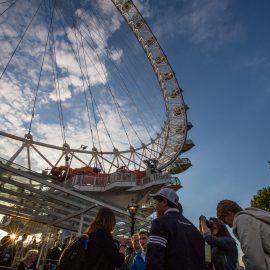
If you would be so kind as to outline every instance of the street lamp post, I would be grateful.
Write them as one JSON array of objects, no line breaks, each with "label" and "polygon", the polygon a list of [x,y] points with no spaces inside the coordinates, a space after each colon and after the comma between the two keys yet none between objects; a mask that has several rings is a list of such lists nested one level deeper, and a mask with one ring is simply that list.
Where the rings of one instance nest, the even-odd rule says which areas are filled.
[{"label": "street lamp post", "polygon": [[131,232],[130,230],[131,236],[134,234],[135,220],[135,216],[137,212],[138,208],[138,206],[134,201],[134,199],[132,199],[130,205],[129,203],[127,209],[130,215],[131,223]]}]

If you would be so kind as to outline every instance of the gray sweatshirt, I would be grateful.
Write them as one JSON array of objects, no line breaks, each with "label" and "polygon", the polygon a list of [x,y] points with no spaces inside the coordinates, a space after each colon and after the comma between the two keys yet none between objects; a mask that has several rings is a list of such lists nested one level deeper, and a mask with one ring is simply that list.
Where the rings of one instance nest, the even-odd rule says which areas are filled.
[{"label": "gray sweatshirt", "polygon": [[238,212],[234,217],[233,226],[233,231],[235,235],[240,242],[242,250],[244,254],[243,261],[247,270],[270,270],[270,212],[255,208],[248,208],[243,211]]}]

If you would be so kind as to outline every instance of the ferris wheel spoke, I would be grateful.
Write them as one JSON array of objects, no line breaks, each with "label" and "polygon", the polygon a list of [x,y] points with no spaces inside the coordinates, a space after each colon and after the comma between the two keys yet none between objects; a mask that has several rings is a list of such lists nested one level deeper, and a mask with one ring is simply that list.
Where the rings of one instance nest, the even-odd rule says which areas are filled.
[{"label": "ferris wheel spoke", "polygon": [[[134,154],[133,153],[130,157],[130,158],[125,157],[127,156],[121,155],[122,158],[127,160],[128,162],[129,163],[125,166],[129,167],[129,165],[131,162],[135,165],[139,166],[140,168],[140,165],[136,162],[134,158]],[[134,171],[136,169],[134,165]],[[133,155],[133,160],[131,159],[132,157]]]},{"label": "ferris wheel spoke", "polygon": [[14,2],[14,0],[5,0],[7,1],[2,1],[1,0],[0,5],[2,4],[11,3],[9,2]]},{"label": "ferris wheel spoke", "polygon": [[76,153],[71,153],[72,156],[79,161],[84,165],[87,166],[87,163],[85,162],[76,155],[74,154]]},{"label": "ferris wheel spoke", "polygon": [[[109,93],[112,98],[118,115],[122,126],[124,130],[126,136],[129,143],[129,145],[131,145],[131,141],[130,140],[125,126],[121,114],[124,114],[112,91],[111,87],[108,83],[107,81],[105,82],[104,82]],[[104,78],[108,77],[107,76],[105,70],[104,64],[102,62],[100,57],[94,49],[93,51],[97,57],[103,73]],[[91,36],[89,37],[92,39],[93,43],[94,41]],[[102,77],[99,71],[97,70],[101,77]],[[80,34],[82,37],[81,31]]]},{"label": "ferris wheel spoke", "polygon": [[29,145],[26,145],[27,152],[27,156],[28,166],[29,171],[31,171],[31,162],[30,153],[30,149]]},{"label": "ferris wheel spoke", "polygon": [[149,158],[145,155],[145,148],[143,148],[142,153],[138,152],[135,152],[135,154],[139,160],[140,161],[139,166],[140,168],[144,168],[145,170],[146,166],[142,166],[143,160],[147,159],[146,160]]},{"label": "ferris wheel spoke", "polygon": [[[88,89],[90,93],[91,99],[96,107],[97,110],[103,124],[105,128],[107,136],[108,136],[113,147],[115,147],[110,134],[103,118],[101,114],[98,106],[96,100],[95,100],[93,95],[92,94],[90,85],[88,85]],[[70,45],[71,48],[77,62],[77,63],[79,62],[78,59],[77,55],[73,47],[73,46]],[[64,15],[62,15],[61,10],[58,12],[57,10],[57,12],[60,17],[61,14],[62,19],[65,21]],[[99,72],[98,69],[96,69],[95,63],[93,63],[89,56],[88,57],[92,63],[97,72]],[[64,31],[66,36],[68,36],[68,35],[62,23],[62,27]],[[84,79],[85,77],[83,70],[80,68],[81,72],[83,76]],[[78,66],[80,67],[80,65]],[[86,54],[87,56],[87,53]],[[100,146],[101,148],[101,145]],[[59,13],[60,12],[60,14]]]},{"label": "ferris wheel spoke", "polygon": [[57,167],[59,163],[62,159],[64,157],[65,153],[63,152],[60,156],[59,158],[54,165],[54,167]]},{"label": "ferris wheel spoke", "polygon": [[40,155],[38,156],[41,156],[43,160],[45,160],[52,168],[53,166],[53,164],[39,151],[32,143],[31,147]]},{"label": "ferris wheel spoke", "polygon": [[5,10],[0,13],[0,17],[1,16],[7,11],[14,5],[15,5],[15,3],[19,0],[14,0],[16,1],[11,2],[13,1],[8,1],[0,2],[0,4],[3,4],[12,2]]},{"label": "ferris wheel spoke", "polygon": [[53,75],[53,79],[54,87],[56,91],[57,103],[57,107],[59,120],[62,138],[62,143],[64,144],[66,140],[65,137],[65,128],[63,112],[62,106],[61,95],[59,85],[59,81],[57,69],[56,55],[55,52],[54,40],[53,27],[51,36],[52,42],[51,55],[50,53],[51,59],[52,71]]},{"label": "ferris wheel spoke", "polygon": [[50,34],[50,30],[52,26],[53,20],[54,9],[53,12],[51,14],[50,20],[50,24],[48,28],[47,36],[46,41],[44,48],[44,52],[43,53],[41,65],[39,73],[37,85],[34,98],[32,111],[31,118],[29,126],[28,132],[30,135],[32,123],[35,113],[36,103],[39,90],[40,83],[42,72],[43,72],[44,64],[45,59],[48,46]]},{"label": "ferris wheel spoke", "polygon": [[[13,51],[9,59],[2,72],[0,76],[0,80],[1,80],[9,65],[12,59],[17,51],[17,50],[19,47],[25,35],[32,23],[38,12],[39,11],[42,4],[43,0],[42,0],[39,5],[34,14],[31,18],[30,21],[26,27],[22,35],[19,40],[19,41]],[[1,17],[1,13],[0,15]]]},{"label": "ferris wheel spoke", "polygon": [[24,143],[14,154],[15,155],[11,156],[10,160],[9,158],[9,163],[15,162],[14,161],[19,155],[26,146]]},{"label": "ferris wheel spoke", "polygon": [[116,156],[114,156],[112,161],[110,161],[106,158],[103,156],[99,155],[99,157],[103,159],[105,161],[110,165],[109,170],[106,172],[110,173],[110,172],[112,168],[112,167],[117,168],[118,168],[114,163],[115,157]]},{"label": "ferris wheel spoke", "polygon": [[[115,63],[114,61],[111,61],[114,68],[116,70],[115,75],[116,76],[118,76],[121,82],[121,87],[119,88],[123,90],[123,92],[127,93],[128,96],[132,102],[135,107],[139,117],[149,136],[151,138],[149,131],[140,111],[129,90],[126,84],[123,79],[123,77],[119,69]],[[125,113],[124,115],[125,117],[129,123],[134,132],[139,139],[140,140],[141,140],[134,128],[130,121],[127,117]],[[108,57],[108,59],[110,59],[109,54],[107,49],[105,49],[105,52]],[[88,30],[89,35],[93,41],[93,39],[91,35]],[[85,32],[87,31],[87,27],[85,27]],[[101,36],[101,40],[104,42],[104,40]],[[99,31],[98,29],[100,28],[96,27],[97,31]],[[151,122],[150,125],[151,127]],[[98,35],[100,36],[102,35]],[[89,30],[89,27],[88,28]]]}]

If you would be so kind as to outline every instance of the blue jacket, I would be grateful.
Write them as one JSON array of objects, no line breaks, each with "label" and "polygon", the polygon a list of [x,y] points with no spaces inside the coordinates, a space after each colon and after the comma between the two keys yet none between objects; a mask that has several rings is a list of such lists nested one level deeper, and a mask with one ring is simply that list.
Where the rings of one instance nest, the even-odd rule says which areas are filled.
[{"label": "blue jacket", "polygon": [[134,258],[133,263],[131,267],[131,270],[144,270],[144,267],[145,263],[142,256],[142,251],[139,251]]},{"label": "blue jacket", "polygon": [[154,220],[151,229],[147,250],[145,264],[145,270],[205,270],[204,253],[204,240],[200,233],[194,225],[181,214],[177,208],[171,208],[166,211],[164,215]]}]

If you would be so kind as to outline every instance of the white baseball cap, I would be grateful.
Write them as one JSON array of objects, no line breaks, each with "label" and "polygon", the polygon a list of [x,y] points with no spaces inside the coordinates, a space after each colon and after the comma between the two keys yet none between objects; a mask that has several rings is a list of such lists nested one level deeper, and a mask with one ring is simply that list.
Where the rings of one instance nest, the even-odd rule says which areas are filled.
[{"label": "white baseball cap", "polygon": [[170,188],[162,188],[160,191],[155,194],[150,194],[150,196],[154,198],[159,196],[164,198],[171,202],[172,203],[176,206],[180,205],[179,204],[179,198],[177,194],[174,189]]}]

